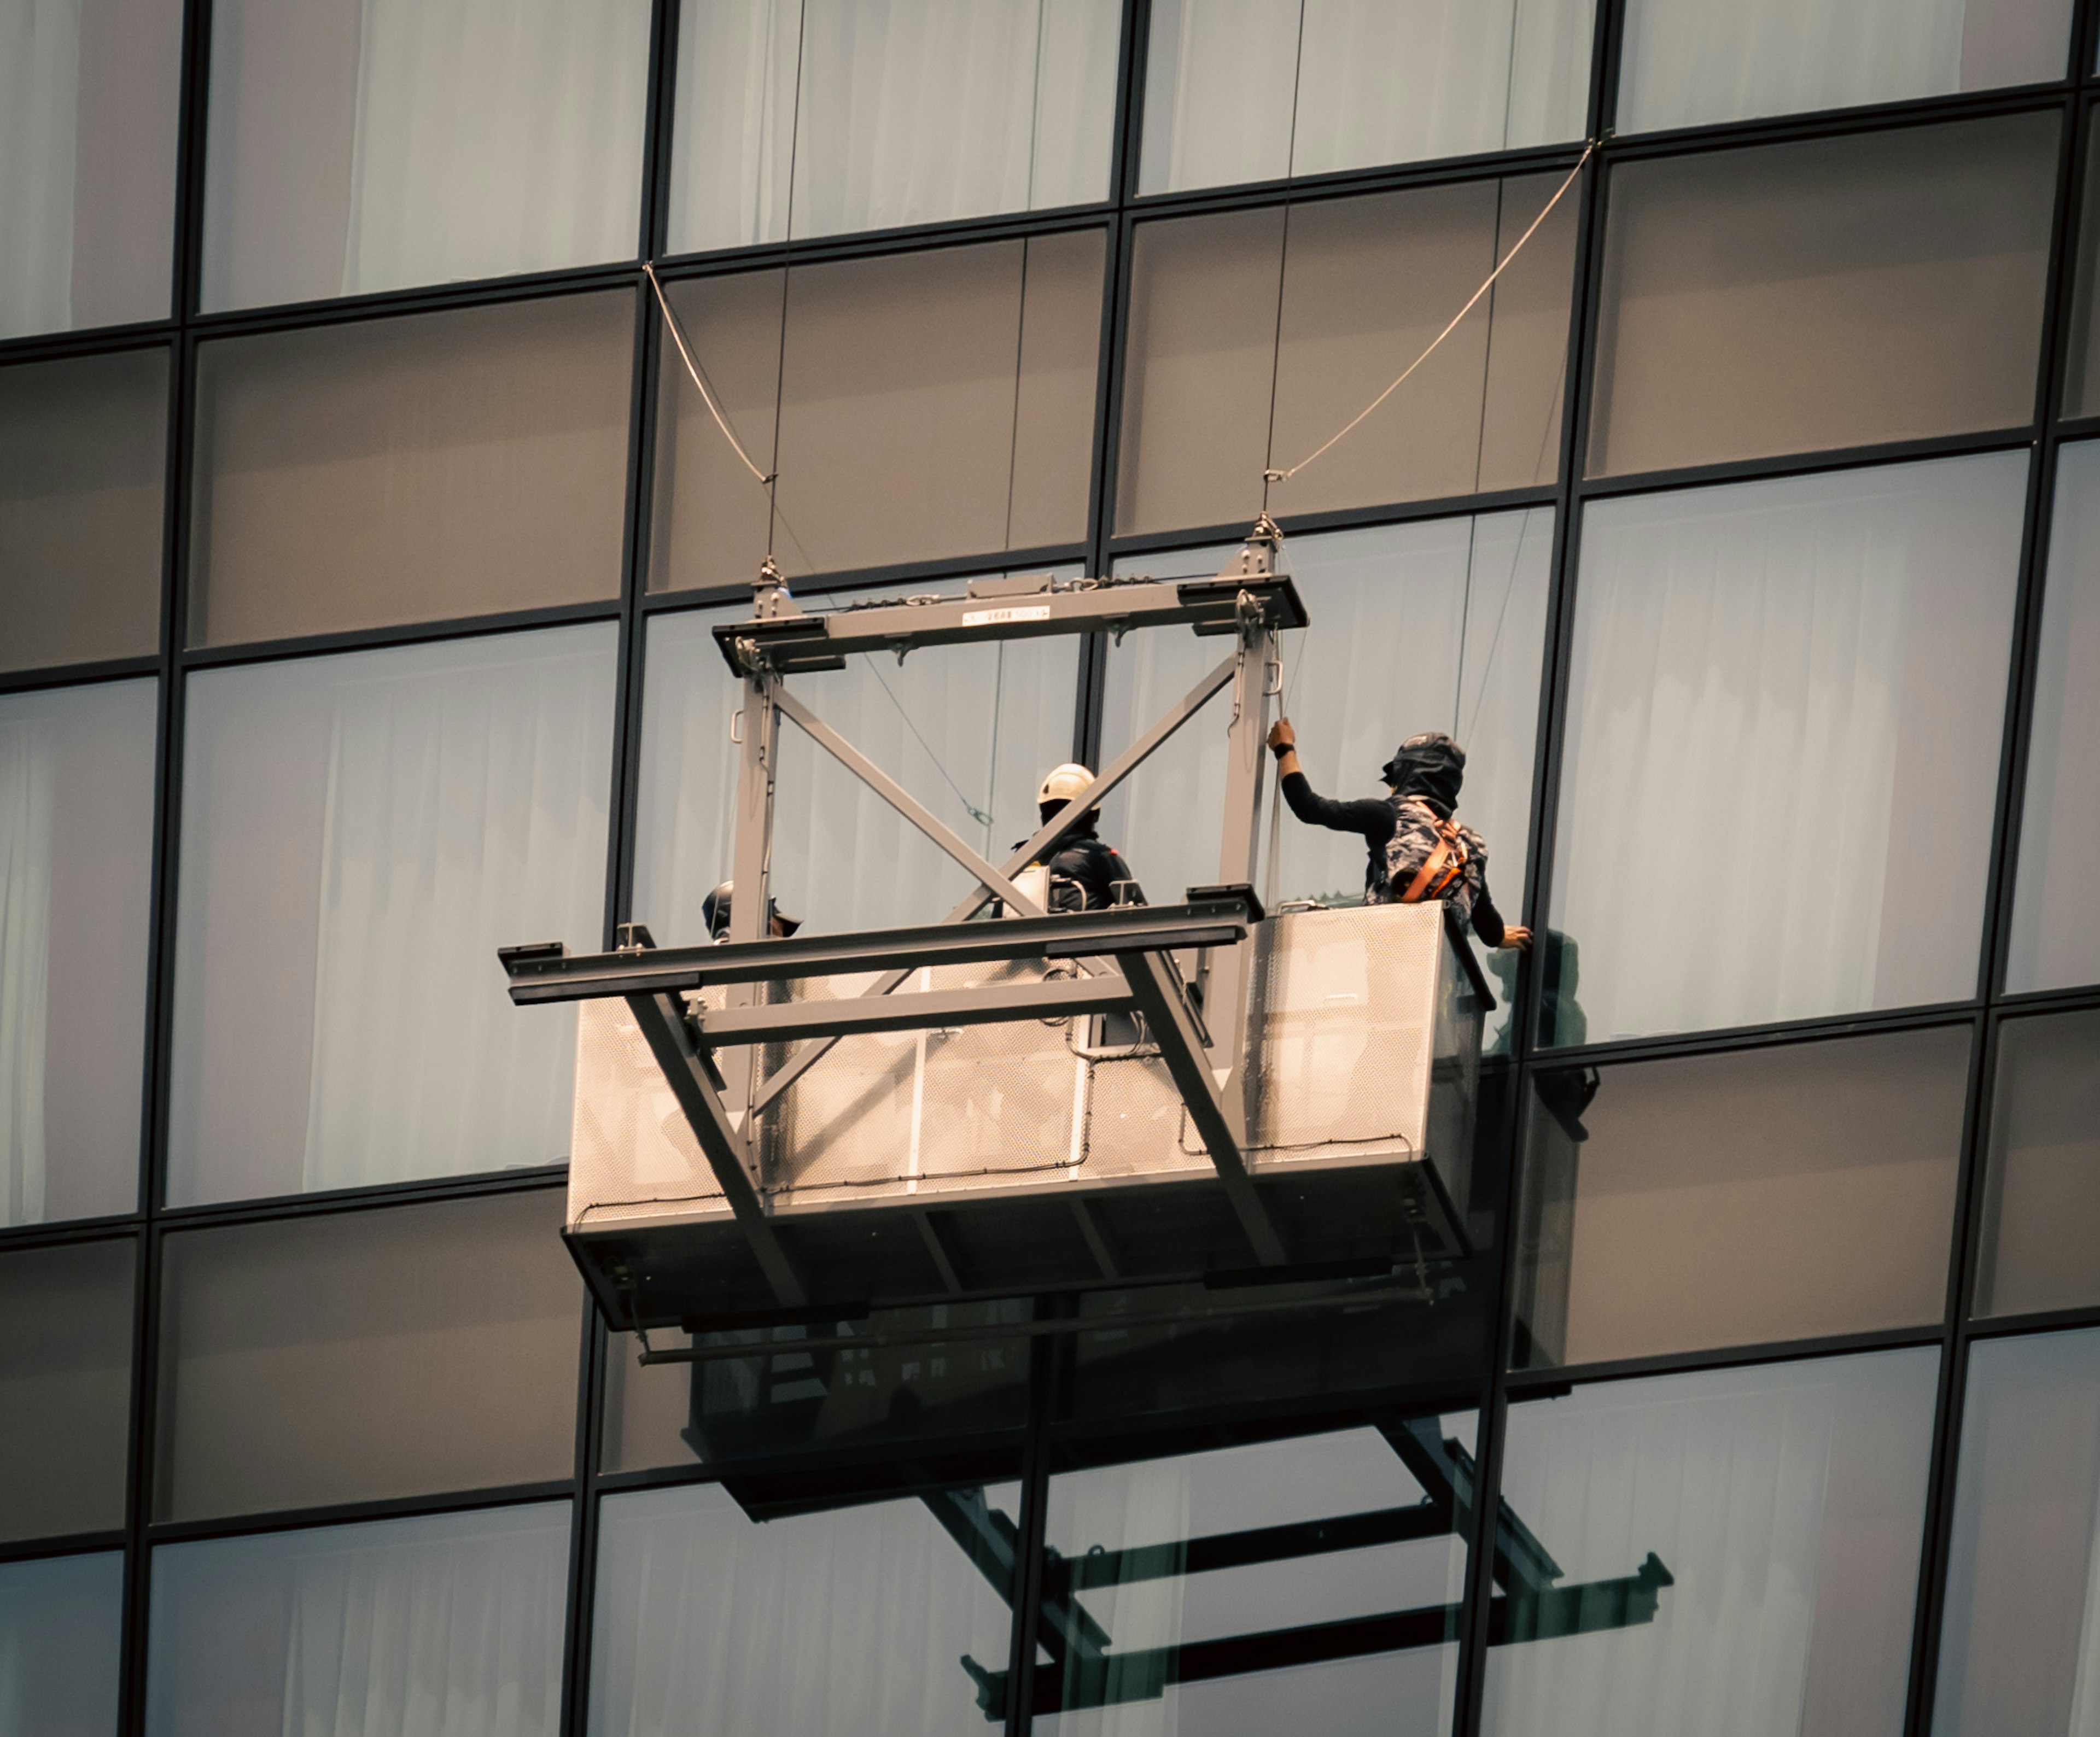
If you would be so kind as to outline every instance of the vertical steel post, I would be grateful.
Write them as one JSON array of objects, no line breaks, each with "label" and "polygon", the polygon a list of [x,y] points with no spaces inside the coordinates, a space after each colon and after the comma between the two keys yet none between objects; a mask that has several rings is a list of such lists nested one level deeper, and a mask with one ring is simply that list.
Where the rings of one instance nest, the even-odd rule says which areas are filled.
[{"label": "vertical steel post", "polygon": [[[1220,884],[1256,883],[1260,810],[1264,788],[1272,672],[1279,667],[1277,631],[1250,607],[1243,593],[1232,720],[1229,731],[1223,833],[1218,880]],[[1236,1106],[1252,942],[1251,937],[1229,949],[1220,949],[1211,955],[1203,1016],[1211,1043],[1209,1060],[1226,1090],[1227,1104]]]},{"label": "vertical steel post", "polygon": [[[747,672],[743,683],[741,755],[735,822],[732,896],[729,938],[733,941],[755,941],[765,935],[778,735],[778,715],[774,697],[774,676]],[[724,1101],[732,1118],[748,1133],[748,1112],[755,1083],[755,1050],[748,1045],[729,1048],[719,1057],[726,1087]],[[730,1007],[755,1005],[759,987],[738,984],[727,991]]]}]

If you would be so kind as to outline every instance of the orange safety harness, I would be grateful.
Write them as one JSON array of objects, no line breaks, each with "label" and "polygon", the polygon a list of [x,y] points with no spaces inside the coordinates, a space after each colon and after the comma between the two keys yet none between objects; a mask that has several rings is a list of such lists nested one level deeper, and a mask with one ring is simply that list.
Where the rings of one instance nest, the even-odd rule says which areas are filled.
[{"label": "orange safety harness", "polygon": [[1435,822],[1440,842],[1399,897],[1399,902],[1408,904],[1439,899],[1462,877],[1469,862],[1469,853],[1454,821],[1446,818],[1436,818]]}]

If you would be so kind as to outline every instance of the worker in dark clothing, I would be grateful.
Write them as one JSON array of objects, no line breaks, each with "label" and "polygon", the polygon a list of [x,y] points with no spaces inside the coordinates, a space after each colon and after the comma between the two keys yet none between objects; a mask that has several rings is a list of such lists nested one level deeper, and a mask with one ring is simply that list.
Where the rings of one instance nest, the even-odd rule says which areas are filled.
[{"label": "worker in dark clothing", "polygon": [[[703,901],[702,915],[711,941],[720,941],[727,938],[731,921],[734,881],[724,881],[710,892]],[[767,903],[767,933],[774,939],[791,937],[801,928],[801,922],[780,912],[776,902],[769,897]]]},{"label": "worker in dark clothing", "polygon": [[[1098,806],[1088,811],[1061,841],[1046,863],[1033,864],[1021,872],[1025,877],[1035,869],[1048,869],[1047,888],[1041,902],[1051,912],[1100,910],[1113,906],[1144,903],[1142,892],[1125,859],[1096,835],[1101,812]],[[1083,765],[1068,762],[1048,774],[1039,789],[1039,813],[1044,825],[1093,782],[1093,774]]]},{"label": "worker in dark clothing", "polygon": [[1389,794],[1384,797],[1336,801],[1314,793],[1296,756],[1295,731],[1287,719],[1278,719],[1267,741],[1277,757],[1282,796],[1300,822],[1362,835],[1367,845],[1365,903],[1444,902],[1490,947],[1529,948],[1530,931],[1505,922],[1492,902],[1486,883],[1487,846],[1477,833],[1453,821],[1466,761],[1463,752],[1449,736],[1433,731],[1409,738],[1380,770]]}]

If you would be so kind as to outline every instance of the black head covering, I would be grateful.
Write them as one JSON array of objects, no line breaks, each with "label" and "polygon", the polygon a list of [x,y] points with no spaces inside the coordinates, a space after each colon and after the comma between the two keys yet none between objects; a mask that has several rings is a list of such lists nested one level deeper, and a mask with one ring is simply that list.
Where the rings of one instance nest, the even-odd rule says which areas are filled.
[{"label": "black head covering", "polygon": [[1401,743],[1393,756],[1380,769],[1380,776],[1401,797],[1421,796],[1441,818],[1448,818],[1454,809],[1462,781],[1466,757],[1463,751],[1449,736],[1440,732],[1427,732],[1413,736]]}]

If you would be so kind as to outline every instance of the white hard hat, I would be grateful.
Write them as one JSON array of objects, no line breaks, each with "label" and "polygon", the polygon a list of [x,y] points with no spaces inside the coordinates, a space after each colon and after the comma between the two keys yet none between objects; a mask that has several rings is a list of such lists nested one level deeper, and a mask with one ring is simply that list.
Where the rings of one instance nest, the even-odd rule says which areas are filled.
[{"label": "white hard hat", "polygon": [[1084,791],[1093,781],[1093,774],[1083,765],[1067,763],[1053,769],[1043,781],[1038,792],[1038,805],[1068,802]]}]

